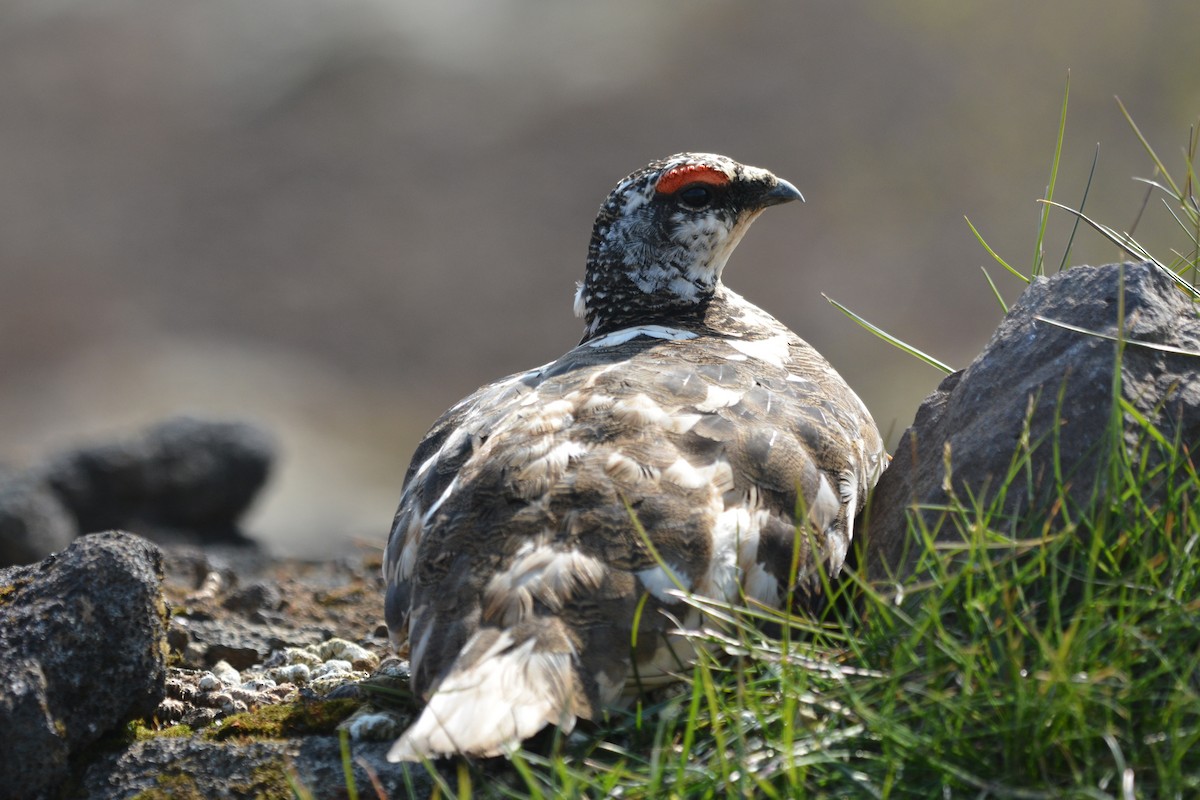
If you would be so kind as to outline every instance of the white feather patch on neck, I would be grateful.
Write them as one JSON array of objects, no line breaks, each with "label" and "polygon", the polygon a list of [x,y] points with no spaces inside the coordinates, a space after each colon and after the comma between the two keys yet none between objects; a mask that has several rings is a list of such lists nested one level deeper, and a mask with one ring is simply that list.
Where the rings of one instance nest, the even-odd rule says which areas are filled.
[{"label": "white feather patch on neck", "polygon": [[576,292],[574,294],[573,309],[574,316],[578,318],[585,318],[587,310],[584,295],[584,282],[577,282]]},{"label": "white feather patch on neck", "polygon": [[614,346],[627,342],[639,336],[668,340],[683,340],[696,338],[697,334],[693,332],[657,325],[642,325],[623,329],[609,333],[587,342],[585,346],[594,348]]}]

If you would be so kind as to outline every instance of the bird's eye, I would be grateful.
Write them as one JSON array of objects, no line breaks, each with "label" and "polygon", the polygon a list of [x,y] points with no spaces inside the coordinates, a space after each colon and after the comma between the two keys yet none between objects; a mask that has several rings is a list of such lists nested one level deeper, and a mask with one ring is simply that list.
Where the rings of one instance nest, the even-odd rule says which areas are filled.
[{"label": "bird's eye", "polygon": [[710,203],[712,199],[712,192],[710,188],[701,184],[694,184],[684,188],[678,192],[677,196],[682,204],[687,207],[695,210],[702,209]]}]

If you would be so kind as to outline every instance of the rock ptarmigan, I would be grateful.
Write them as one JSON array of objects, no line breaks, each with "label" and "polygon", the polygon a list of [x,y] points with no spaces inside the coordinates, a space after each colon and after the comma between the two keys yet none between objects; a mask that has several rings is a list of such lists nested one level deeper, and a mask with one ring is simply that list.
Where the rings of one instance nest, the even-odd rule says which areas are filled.
[{"label": "rock ptarmigan", "polygon": [[724,602],[753,600],[773,606],[818,592],[820,568],[836,575],[851,543],[853,519],[885,465],[881,436],[864,404],[820,354],[774,318],[727,288],[720,279],[727,260],[753,220],[767,207],[803,198],[794,186],[766,171],[711,154],[685,153],[651,163],[620,182],[599,210],[574,308],[586,323],[582,342],[553,363],[486,385],[445,412],[421,442],[410,465],[384,557],[387,623],[395,642],[408,641],[413,691],[427,701],[422,714],[394,745],[388,758],[401,762],[456,754],[499,755],[551,723],[568,732],[579,718],[593,719],[635,690],[667,683],[695,654],[676,626],[699,625],[698,611],[674,594],[676,587]]}]

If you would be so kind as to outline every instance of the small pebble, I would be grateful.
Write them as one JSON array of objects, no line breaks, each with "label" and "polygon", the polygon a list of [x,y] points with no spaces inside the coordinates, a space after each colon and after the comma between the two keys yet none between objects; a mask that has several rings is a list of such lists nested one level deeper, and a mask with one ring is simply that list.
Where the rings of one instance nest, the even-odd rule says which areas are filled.
[{"label": "small pebble", "polygon": [[333,638],[309,648],[324,660],[335,659],[349,661],[356,670],[372,671],[379,665],[379,658],[373,653],[358,644],[340,638]]},{"label": "small pebble", "polygon": [[156,710],[155,715],[160,722],[176,722],[182,718],[187,709],[185,703],[178,699],[168,697],[161,702]]},{"label": "small pebble", "polygon": [[211,599],[218,595],[226,585],[226,581],[219,571],[209,571],[199,589],[186,598],[186,602],[191,603],[196,603]]},{"label": "small pebble", "polygon": [[242,682],[240,673],[227,662],[222,660],[212,667],[211,672],[227,686],[234,686],[238,685]]},{"label": "small pebble", "polygon": [[230,698],[229,702],[221,705],[221,711],[228,715],[245,712],[249,709],[245,700]]},{"label": "small pebble", "polygon": [[280,683],[289,682],[299,685],[303,685],[309,682],[311,671],[309,666],[302,663],[276,667],[268,670],[268,674],[275,680]]},{"label": "small pebble", "polygon": [[183,660],[185,664],[196,666],[202,666],[205,662],[205,657],[207,653],[208,646],[195,641],[189,641],[183,653]]},{"label": "small pebble", "polygon": [[337,726],[339,730],[346,730],[352,739],[370,741],[385,741],[397,738],[404,731],[404,724],[396,714],[385,711],[361,711],[355,713]]},{"label": "small pebble", "polygon": [[406,681],[410,680],[411,675],[410,664],[409,662],[393,656],[387,658],[381,663],[376,671],[378,675],[390,678]]},{"label": "small pebble", "polygon": [[185,714],[182,722],[194,728],[200,728],[208,726],[220,716],[220,712],[216,709],[208,707],[201,706],[195,707]]},{"label": "small pebble", "polygon": [[311,668],[320,666],[325,659],[305,648],[288,647],[283,650],[284,664],[288,665],[297,664],[304,664]]},{"label": "small pebble", "polygon": [[223,682],[211,672],[204,672],[197,681],[197,685],[200,690],[204,692],[218,691],[224,688]]},{"label": "small pebble", "polygon": [[315,669],[311,673],[311,679],[316,680],[331,675],[335,675],[345,673],[349,673],[353,671],[352,664],[348,661],[337,659],[331,659]]},{"label": "small pebble", "polygon": [[309,682],[308,689],[317,696],[324,696],[340,686],[350,682],[361,681],[369,677],[369,673],[362,671],[347,671],[345,672],[335,672],[319,677],[315,677]]}]

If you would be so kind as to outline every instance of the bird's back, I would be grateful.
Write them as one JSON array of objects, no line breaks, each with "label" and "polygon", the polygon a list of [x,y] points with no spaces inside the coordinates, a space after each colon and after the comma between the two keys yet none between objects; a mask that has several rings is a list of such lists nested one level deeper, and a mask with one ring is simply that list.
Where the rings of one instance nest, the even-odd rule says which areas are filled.
[{"label": "bird's back", "polygon": [[[414,690],[432,699],[432,722],[423,733],[417,725],[398,745],[403,757],[439,752],[493,754],[551,722],[569,728],[577,716],[590,718],[636,684],[651,687],[692,659],[674,635],[674,619],[695,625],[697,612],[673,593],[677,589],[728,602],[748,598],[778,607],[793,595],[802,601],[818,586],[818,570],[839,571],[850,541],[852,520],[882,468],[882,444],[865,406],[818,353],[771,317],[721,286],[701,322],[678,327],[644,326],[593,338],[544,367],[485,386],[443,415],[420,445],[407,478],[386,553],[388,625],[397,634],[407,630]],[[468,747],[469,729],[499,729]]]}]

